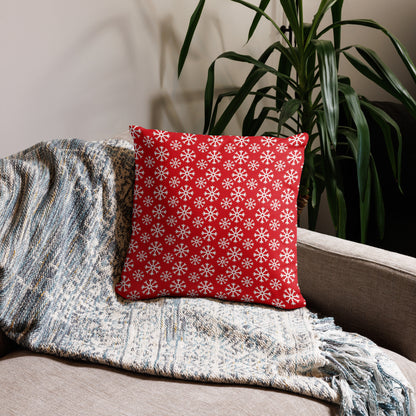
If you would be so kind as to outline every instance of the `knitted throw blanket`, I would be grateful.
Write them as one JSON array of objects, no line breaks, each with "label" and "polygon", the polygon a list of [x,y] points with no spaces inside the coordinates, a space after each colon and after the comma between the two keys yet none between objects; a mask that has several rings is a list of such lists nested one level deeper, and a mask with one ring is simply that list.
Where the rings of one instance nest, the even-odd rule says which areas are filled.
[{"label": "knitted throw blanket", "polygon": [[306,308],[290,311],[284,311],[271,307],[192,298],[164,298],[131,303],[116,296],[114,287],[120,276],[129,241],[134,173],[134,157],[132,145],[123,141],[87,142],[76,140],[64,140],[39,144],[25,151],[0,161],[0,328],[11,338],[31,350],[55,355],[105,364],[142,373],[209,382],[241,383],[282,389],[339,404],[342,415],[411,415],[411,393],[397,367],[383,355],[373,343],[363,337],[347,333],[336,327],[331,319],[319,319]]}]

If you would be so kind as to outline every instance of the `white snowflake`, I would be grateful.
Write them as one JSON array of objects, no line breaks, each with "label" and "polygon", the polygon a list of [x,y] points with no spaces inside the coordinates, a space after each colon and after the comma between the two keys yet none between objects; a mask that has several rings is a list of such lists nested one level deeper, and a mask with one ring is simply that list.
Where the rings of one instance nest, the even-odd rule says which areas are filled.
[{"label": "white snowflake", "polygon": [[291,189],[285,189],[282,193],[281,197],[282,201],[286,204],[289,204],[293,202],[295,198],[295,192]]},{"label": "white snowflake", "polygon": [[267,136],[263,136],[261,139],[262,144],[268,147],[273,147],[275,146],[277,141],[276,137]]},{"label": "white snowflake", "polygon": [[228,197],[224,198],[221,202],[221,206],[223,209],[227,209],[231,208],[231,207],[233,204],[232,200],[229,198]]},{"label": "white snowflake", "polygon": [[244,294],[241,298],[242,303],[243,302],[250,303],[254,302],[254,298],[248,294]]},{"label": "white snowflake", "polygon": [[152,210],[152,212],[153,216],[157,219],[161,219],[165,217],[167,212],[167,211],[164,205],[158,204],[160,205],[155,205]]},{"label": "white snowflake", "polygon": [[199,159],[196,163],[196,167],[201,170],[205,170],[207,168],[208,164],[208,162],[204,159]]},{"label": "white snowflake", "polygon": [[269,227],[272,231],[276,231],[280,228],[280,224],[279,220],[275,219],[272,219],[269,223]]},{"label": "white snowflake", "polygon": [[187,163],[191,163],[196,158],[196,154],[193,150],[189,149],[185,149],[180,153],[180,157],[182,160],[183,161]]},{"label": "white snowflake", "polygon": [[208,137],[208,142],[211,146],[216,147],[220,146],[221,145],[223,141],[223,137],[222,136],[218,136],[212,135]]},{"label": "white snowflake", "polygon": [[259,143],[252,143],[249,147],[250,152],[252,153],[256,153],[260,151],[261,147]]},{"label": "white snowflake", "polygon": [[217,259],[217,263],[219,267],[224,268],[228,265],[229,261],[227,258],[222,256]]},{"label": "white snowflake", "polygon": [[246,269],[251,269],[253,266],[253,260],[251,258],[247,258],[247,257],[243,259],[241,265],[242,263],[242,267]]},{"label": "white snowflake", "polygon": [[212,292],[214,288],[214,287],[212,283],[206,280],[204,281],[199,283],[198,288],[199,291],[205,295]]},{"label": "white snowflake", "polygon": [[162,281],[166,282],[170,280],[171,280],[172,276],[172,275],[169,271],[165,271],[161,273],[160,277]]},{"label": "white snowflake", "polygon": [[241,168],[238,168],[233,171],[232,176],[235,181],[239,183],[243,182],[247,179],[248,175],[247,171],[245,169]]},{"label": "white snowflake", "polygon": [[270,276],[270,274],[267,269],[263,267],[260,267],[255,269],[253,274],[254,278],[260,282],[263,282],[268,280]]},{"label": "white snowflake", "polygon": [[139,234],[141,230],[140,224],[139,224],[136,222],[135,221],[132,225],[132,235],[134,236]]},{"label": "white snowflake", "polygon": [[225,230],[229,228],[231,225],[231,221],[227,218],[222,218],[219,222],[219,224],[220,228]]},{"label": "white snowflake", "polygon": [[171,226],[169,227],[174,227],[177,223],[178,221],[176,216],[172,215],[170,215],[167,219],[166,221],[167,225]]},{"label": "white snowflake", "polygon": [[131,300],[139,300],[140,298],[140,294],[137,290],[133,290],[135,291],[132,291],[127,294],[127,298]]},{"label": "white snowflake", "polygon": [[148,248],[150,254],[154,256],[156,256],[160,255],[163,251],[163,245],[160,243],[156,241],[151,243]]},{"label": "white snowflake", "polygon": [[233,160],[238,164],[244,164],[248,162],[249,157],[248,153],[242,150],[238,150],[233,156]]},{"label": "white snowflake", "polygon": [[176,241],[176,237],[174,235],[170,234],[165,237],[165,244],[169,245],[173,245]]},{"label": "white snowflake", "polygon": [[179,177],[175,176],[169,179],[169,185],[173,188],[177,188],[180,184],[181,182]]},{"label": "white snowflake", "polygon": [[175,151],[179,151],[182,147],[182,143],[178,140],[174,140],[170,142],[170,147]]},{"label": "white snowflake", "polygon": [[215,273],[215,269],[214,268],[211,264],[207,263],[205,263],[199,268],[199,272],[203,277],[207,278],[211,276]]},{"label": "white snowflake", "polygon": [[233,266],[228,267],[226,271],[226,275],[227,275],[229,279],[234,280],[238,279],[241,277],[242,273],[241,268],[235,265],[231,265]]},{"label": "white snowflake", "polygon": [[289,185],[293,184],[297,181],[298,177],[298,173],[294,170],[292,169],[285,172],[284,177],[285,182],[289,184]]},{"label": "white snowflake", "polygon": [[282,270],[280,275],[282,280],[286,283],[289,284],[293,283],[295,279],[296,276],[294,271],[290,268],[287,267]]},{"label": "white snowflake", "polygon": [[280,238],[283,243],[288,244],[294,241],[295,237],[295,236],[294,232],[290,229],[288,228],[283,229],[285,230],[281,230],[280,237]]},{"label": "white snowflake", "polygon": [[200,177],[195,180],[195,186],[200,189],[204,189],[205,188],[207,183],[206,179]]},{"label": "white snowflake", "polygon": [[269,188],[261,188],[257,193],[257,198],[260,202],[264,204],[268,202],[271,198],[272,194]]},{"label": "white snowflake", "polygon": [[144,243],[144,244],[149,242],[151,238],[149,233],[142,233],[139,238],[142,243]]},{"label": "white snowflake", "polygon": [[272,181],[274,176],[274,174],[272,170],[268,168],[264,168],[266,169],[262,169],[259,173],[259,180],[264,183],[268,183]]},{"label": "white snowflake", "polygon": [[140,185],[135,185],[134,190],[134,196],[135,198],[140,200],[143,197],[144,191],[143,187],[139,186]]},{"label": "white snowflake", "polygon": [[251,178],[247,181],[246,185],[248,189],[253,190],[257,188],[258,184],[257,180],[253,179],[255,178]]},{"label": "white snowflake", "polygon": [[260,155],[260,159],[264,165],[265,164],[268,165],[274,162],[276,158],[276,156],[274,152],[270,150],[266,150]]},{"label": "white snowflake", "polygon": [[278,179],[278,180],[275,181],[272,186],[275,191],[279,191],[282,187],[283,185],[282,181]]},{"label": "white snowflake", "polygon": [[190,260],[189,260],[192,265],[196,265],[200,264],[201,260],[201,257],[195,254],[190,257]]},{"label": "white snowflake", "polygon": [[233,169],[234,169],[235,165],[235,163],[231,160],[226,160],[223,164],[224,169],[228,170],[229,171]]},{"label": "white snowflake", "polygon": [[143,262],[148,258],[148,254],[147,251],[142,251],[144,250],[140,251],[136,254],[136,257],[139,262]]},{"label": "white snowflake", "polygon": [[216,229],[212,226],[208,226],[204,228],[201,234],[204,239],[209,242],[209,241],[213,241],[217,237],[217,233]]},{"label": "white snowflake", "polygon": [[262,263],[268,260],[269,256],[269,254],[268,250],[262,247],[258,247],[254,252],[253,255],[257,262]]},{"label": "white snowflake", "polygon": [[211,245],[206,245],[201,249],[200,253],[203,259],[204,258],[206,260],[210,260],[214,258],[216,256],[216,252],[214,248],[215,247],[209,246]]},{"label": "white snowflake", "polygon": [[169,264],[173,262],[174,261],[174,257],[172,253],[167,253],[163,255],[162,259],[164,263]]},{"label": "white snowflake", "polygon": [[279,279],[275,278],[270,281],[270,287],[274,290],[280,290],[282,287],[282,283]]},{"label": "white snowflake", "polygon": [[158,286],[157,282],[153,279],[148,279],[150,280],[145,281],[141,288],[144,294],[149,295],[155,292]]},{"label": "white snowflake", "polygon": [[141,166],[136,166],[135,171],[135,180],[138,181],[144,177],[144,168]]},{"label": "white snowflake", "polygon": [[179,238],[183,240],[184,239],[189,238],[191,231],[188,225],[182,224],[176,230],[176,234],[178,237]]},{"label": "white snowflake", "polygon": [[143,182],[146,187],[149,188],[153,188],[155,184],[155,180],[154,178],[149,176],[150,177],[146,177]]},{"label": "white snowflake", "polygon": [[191,240],[191,244],[195,247],[200,247],[203,243],[203,242],[202,238],[198,236],[194,236]]},{"label": "white snowflake", "polygon": [[253,283],[253,279],[247,276],[245,276],[241,279],[241,284],[242,282],[243,286],[247,287],[251,287]]},{"label": "white snowflake", "polygon": [[128,251],[130,255],[130,253],[134,253],[138,248],[138,243],[135,239],[131,239],[129,246],[129,247]]},{"label": "white snowflake", "polygon": [[217,168],[211,167],[213,168],[208,169],[206,173],[206,175],[209,181],[214,182],[219,180],[221,176],[221,171]]},{"label": "white snowflake", "polygon": [[240,261],[243,255],[242,250],[239,248],[234,246],[227,251],[227,255],[231,262],[232,261]]},{"label": "white snowflake", "polygon": [[197,139],[196,135],[192,134],[183,134],[181,138],[181,139],[185,144],[189,146],[195,144],[197,140]]},{"label": "white snowflake", "polygon": [[281,201],[277,199],[273,200],[272,200],[270,204],[270,208],[275,211],[279,211],[281,207]]},{"label": "white snowflake", "polygon": [[284,161],[280,160],[278,160],[275,165],[276,170],[280,172],[284,170],[285,170],[286,167],[286,163]]},{"label": "white snowflake", "polygon": [[256,203],[255,199],[251,198],[250,198],[245,201],[245,207],[249,210],[251,210],[255,208],[256,207]]},{"label": "white snowflake", "polygon": [[225,275],[221,274],[219,275],[218,275],[216,279],[217,283],[221,285],[225,285],[228,281],[227,277]]},{"label": "white snowflake", "polygon": [[151,233],[155,238],[159,238],[162,237],[165,232],[165,229],[163,225],[159,223],[155,223],[151,228]]},{"label": "white snowflake", "polygon": [[235,283],[230,283],[232,284],[227,285],[225,289],[226,292],[228,296],[232,297],[236,297],[240,296],[242,291],[240,286],[239,285]]},{"label": "white snowflake", "polygon": [[220,195],[219,189],[218,188],[214,186],[211,186],[207,188],[204,193],[205,198],[209,201],[212,202],[218,199]]},{"label": "white snowflake", "polygon": [[170,161],[170,166],[174,169],[178,169],[182,164],[181,160],[178,158],[172,158]]},{"label": "white snowflake", "polygon": [[261,286],[256,287],[254,290],[254,294],[258,300],[265,301],[269,299],[270,299],[271,293],[269,289],[261,285]]},{"label": "white snowflake", "polygon": [[185,185],[181,187],[178,193],[179,196],[182,200],[187,201],[193,197],[194,192],[191,186],[187,185]]},{"label": "white snowflake", "polygon": [[124,276],[120,281],[117,286],[120,291],[126,292],[131,286],[130,279]]},{"label": "white snowflake", "polygon": [[254,246],[254,241],[251,239],[248,238],[244,240],[242,244],[243,248],[245,248],[247,250],[251,250]]},{"label": "white snowflake", "polygon": [[233,207],[235,208],[231,209],[229,215],[232,221],[235,222],[239,222],[243,220],[245,215],[245,211],[240,207]]},{"label": "white snowflake", "polygon": [[162,185],[158,185],[154,190],[154,194],[156,199],[158,200],[162,200],[166,198],[168,194],[168,191],[166,186]]},{"label": "white snowflake", "polygon": [[258,209],[255,214],[256,220],[262,224],[268,221],[270,217],[270,212],[267,208],[261,207],[263,208]]},{"label": "white snowflake", "polygon": [[180,261],[173,264],[172,269],[173,273],[179,276],[186,274],[188,267],[186,263],[181,261]]},{"label": "white snowflake", "polygon": [[293,250],[287,247],[285,247],[280,253],[280,258],[283,262],[287,264],[292,262],[294,260],[295,256],[295,254]]},{"label": "white snowflake", "polygon": [[295,146],[299,146],[303,144],[304,144],[305,140],[306,140],[306,136],[303,134],[299,134],[288,138],[290,144]]},{"label": "white snowflake", "polygon": [[209,222],[212,222],[216,220],[219,214],[219,212],[217,208],[213,206],[209,206],[204,209],[202,214],[205,220]]},{"label": "white snowflake", "polygon": [[193,226],[196,228],[200,228],[204,225],[204,221],[202,217],[195,217],[192,222]]},{"label": "white snowflake", "polygon": [[250,218],[245,221],[244,222],[244,227],[248,230],[250,230],[254,228],[255,227],[255,223],[253,219]]},{"label": "white snowflake", "polygon": [[300,297],[298,293],[292,288],[288,288],[284,291],[283,296],[288,304],[295,305],[300,302]]},{"label": "white snowflake", "polygon": [[185,281],[179,279],[173,280],[170,285],[170,288],[173,293],[178,294],[184,292],[185,288],[186,290],[186,285]]},{"label": "white snowflake", "polygon": [[226,143],[224,147],[224,151],[227,153],[235,153],[236,148],[234,144],[230,143]]},{"label": "white snowflake", "polygon": [[188,181],[192,180],[195,174],[195,173],[194,169],[188,166],[184,166],[180,171],[179,174],[182,180],[184,181]]},{"label": "white snowflake", "polygon": [[234,201],[238,203],[242,201],[246,196],[246,192],[244,188],[238,186],[231,191],[231,197]]},{"label": "white snowflake", "polygon": [[159,262],[155,260],[151,260],[145,265],[145,269],[148,274],[151,275],[158,273],[161,267]]},{"label": "white snowflake", "polygon": [[218,241],[218,245],[221,249],[225,249],[228,248],[230,243],[228,239],[226,238],[222,238]]},{"label": "white snowflake", "polygon": [[149,156],[147,156],[144,161],[145,166],[148,168],[152,168],[155,164],[155,159],[153,157]]},{"label": "white snowflake", "polygon": [[283,143],[279,143],[278,145],[277,143],[276,149],[279,153],[283,153],[287,152],[288,148],[287,144]]},{"label": "white snowflake", "polygon": [[228,236],[232,242],[237,243],[235,242],[241,241],[244,236],[244,234],[241,228],[237,227],[234,227],[228,231]]},{"label": "white snowflake", "polygon": [[162,162],[166,161],[168,159],[170,154],[168,149],[162,146],[155,148],[154,154],[156,159]]},{"label": "white snowflake", "polygon": [[153,134],[155,137],[155,139],[162,143],[168,141],[168,140],[170,136],[168,132],[166,131],[159,130],[155,130],[154,129]]},{"label": "white snowflake", "polygon": [[194,204],[196,208],[200,209],[204,207],[206,203],[206,200],[202,197],[198,197],[194,199]]},{"label": "white snowflake", "polygon": [[188,275],[188,279],[193,283],[195,283],[200,279],[200,275],[199,277],[198,273],[193,272]]},{"label": "white snowflake", "polygon": [[234,183],[231,178],[225,178],[222,183],[222,186],[223,188],[228,190],[232,188],[234,184]]},{"label": "white snowflake", "polygon": [[214,151],[209,152],[207,156],[207,159],[210,163],[215,164],[220,162],[222,158],[222,154],[218,151],[216,150],[212,150]]},{"label": "white snowflake", "polygon": [[289,164],[294,165],[298,164],[302,159],[302,152],[298,150],[293,150],[295,151],[290,152],[288,156],[287,157]]},{"label": "white snowflake", "polygon": [[198,144],[198,150],[202,153],[203,153],[209,150],[209,145],[206,143],[202,142]]},{"label": "white snowflake", "polygon": [[268,229],[261,227],[255,231],[254,236],[257,242],[262,243],[263,243],[267,242],[270,236]]},{"label": "white snowflake", "polygon": [[234,142],[237,146],[242,147],[247,146],[249,142],[249,138],[246,136],[235,136],[234,138]]},{"label": "white snowflake", "polygon": [[181,205],[177,211],[177,217],[183,221],[184,221],[192,217],[192,211],[190,207],[186,205]]},{"label": "white snowflake", "polygon": [[287,208],[283,210],[282,209],[280,216],[281,219],[283,223],[287,224],[293,223],[294,219],[295,219],[295,215],[291,209]]},{"label": "white snowflake", "polygon": [[154,141],[151,137],[147,136],[144,136],[143,139],[143,143],[145,147],[149,147],[149,148],[154,146]]},{"label": "white snowflake", "polygon": [[280,266],[280,262],[275,258],[274,258],[269,262],[269,266],[271,270],[275,271],[279,270]]},{"label": "white snowflake", "polygon": [[180,243],[175,246],[174,251],[175,255],[180,258],[183,258],[189,255],[189,250],[188,246],[183,243]]},{"label": "white snowflake", "polygon": [[248,164],[248,166],[249,170],[254,171],[256,171],[259,167],[260,166],[258,161],[254,160],[251,160]]}]

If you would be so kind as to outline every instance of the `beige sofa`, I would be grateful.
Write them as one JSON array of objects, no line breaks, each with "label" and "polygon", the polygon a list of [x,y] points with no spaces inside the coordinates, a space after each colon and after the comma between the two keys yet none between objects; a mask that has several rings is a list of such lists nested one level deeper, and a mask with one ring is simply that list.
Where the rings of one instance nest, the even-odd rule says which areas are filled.
[{"label": "beige sofa", "polygon": [[[138,375],[101,366],[59,359],[54,357],[37,354],[17,348],[0,332],[0,415],[9,415],[101,415],[170,415],[240,415],[337,415],[337,406],[285,392],[252,387],[195,383]],[[302,291],[307,299],[309,308],[327,316],[334,316],[337,323],[345,329],[365,335],[377,342],[398,365],[411,384],[416,387],[416,259],[305,230],[299,228],[299,278]]]}]

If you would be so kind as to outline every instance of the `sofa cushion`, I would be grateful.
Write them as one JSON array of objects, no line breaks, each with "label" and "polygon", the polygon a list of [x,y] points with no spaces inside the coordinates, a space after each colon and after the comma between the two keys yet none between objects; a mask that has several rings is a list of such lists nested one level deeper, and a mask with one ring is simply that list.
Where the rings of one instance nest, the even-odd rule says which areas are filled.
[{"label": "sofa cushion", "polygon": [[[337,406],[306,397],[280,391],[255,387],[198,383],[139,375],[103,366],[59,359],[49,356],[18,350],[0,359],[0,402],[5,413],[33,416],[49,414],[88,416],[117,414],[121,416],[146,415],[174,416],[215,415],[254,415],[259,416],[272,414],[278,416],[296,415],[301,416],[321,416],[337,414]],[[389,351],[385,351],[399,366],[412,385],[416,388],[416,363]]]},{"label": "sofa cushion", "polygon": [[131,126],[135,147],[135,177],[132,234],[129,249],[120,282],[116,287],[118,294],[131,300],[148,299],[163,296],[211,297],[233,301],[255,302],[290,309],[304,307],[305,303],[297,283],[296,227],[297,211],[297,197],[304,157],[303,151],[307,143],[307,134],[300,134],[287,138],[265,137],[215,136],[168,132]]},{"label": "sofa cushion", "polygon": [[268,416],[272,414],[278,416],[295,415],[334,415],[337,406],[289,393],[254,387],[197,383],[138,375],[101,366],[68,361],[24,351],[17,351],[0,360],[0,401],[2,409],[7,414],[34,416],[54,415],[67,416],[104,416],[108,415],[129,416],[135,415],[148,416],[180,416],[245,415]]}]

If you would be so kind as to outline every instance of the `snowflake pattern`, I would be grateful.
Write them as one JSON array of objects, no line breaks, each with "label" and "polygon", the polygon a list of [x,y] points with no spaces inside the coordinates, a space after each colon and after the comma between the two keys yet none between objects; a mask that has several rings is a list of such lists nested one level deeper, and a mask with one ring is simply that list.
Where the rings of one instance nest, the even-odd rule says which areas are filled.
[{"label": "snowflake pattern", "polygon": [[135,144],[135,179],[132,236],[120,283],[117,287],[118,294],[131,300],[147,299],[162,296],[198,296],[237,301],[262,303],[288,309],[293,309],[306,305],[297,283],[296,222],[296,200],[303,161],[303,152],[307,142],[307,135],[301,134],[286,139],[266,137],[211,136],[165,132],[160,130],[149,130],[132,126],[131,131]]}]

